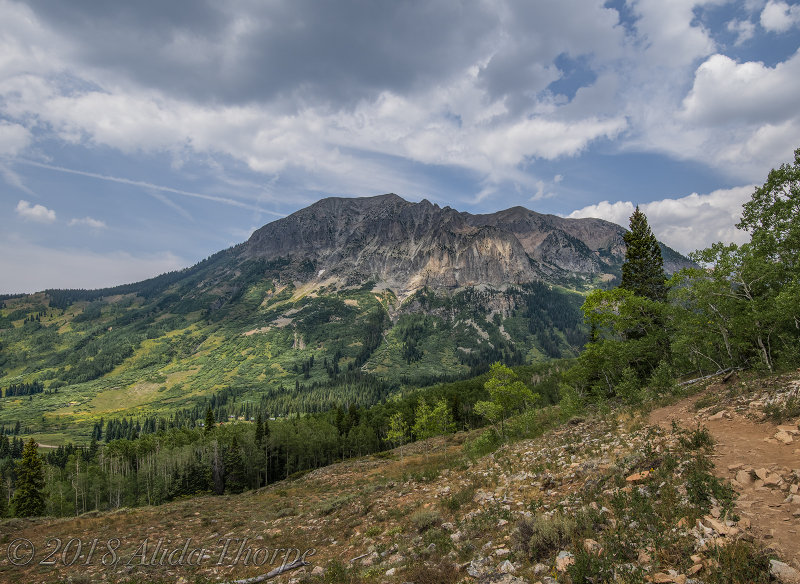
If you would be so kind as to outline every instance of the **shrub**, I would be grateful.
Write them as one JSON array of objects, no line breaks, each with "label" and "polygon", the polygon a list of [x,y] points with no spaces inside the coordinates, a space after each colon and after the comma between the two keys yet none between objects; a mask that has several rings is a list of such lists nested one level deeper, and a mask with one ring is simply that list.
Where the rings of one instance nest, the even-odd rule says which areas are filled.
[{"label": "shrub", "polygon": [[662,360],[653,372],[648,382],[649,387],[653,389],[657,393],[662,393],[673,392],[678,388],[674,378],[674,373],[672,369],[666,361]]},{"label": "shrub", "polygon": [[324,515],[327,515],[349,503],[355,499],[355,495],[344,495],[330,499],[321,503],[318,508],[320,513]]},{"label": "shrub", "polygon": [[690,433],[688,437],[684,435],[679,438],[680,442],[683,447],[693,451],[697,450],[713,448],[715,442],[709,431],[706,427],[702,427],[698,427]]},{"label": "shrub", "polygon": [[463,505],[472,501],[475,491],[474,487],[467,487],[441,500],[441,503],[443,507],[451,511],[456,511]]},{"label": "shrub", "polygon": [[442,522],[442,518],[438,512],[430,510],[420,510],[411,515],[410,520],[413,526],[421,533],[433,527],[439,526]]},{"label": "shrub", "polygon": [[549,517],[542,515],[537,515],[530,519],[526,518],[520,521],[514,534],[515,545],[534,561],[540,560],[561,549],[570,542],[577,526],[575,520],[558,512]]},{"label": "shrub", "polygon": [[800,396],[793,396],[781,403],[770,404],[764,407],[764,411],[768,419],[777,424],[780,424],[796,417],[800,416]]},{"label": "shrub", "polygon": [[723,482],[711,473],[712,464],[704,457],[700,456],[691,460],[687,469],[687,494],[690,502],[701,509],[703,513],[708,513],[713,498],[722,506],[725,511],[730,511],[733,507],[735,492],[729,484]]},{"label": "shrub", "polygon": [[472,458],[479,458],[488,454],[496,450],[499,446],[501,442],[499,435],[495,431],[490,429],[485,431],[473,440],[467,441],[464,446],[465,453]]},{"label": "shrub", "polygon": [[404,580],[408,580],[417,584],[453,584],[458,581],[459,575],[458,568],[448,560],[444,559],[436,564],[426,562],[414,564],[404,576]]},{"label": "shrub", "polygon": [[622,373],[622,377],[615,389],[616,393],[625,403],[634,405],[642,403],[642,390],[640,381],[635,371],[630,367],[626,367]]},{"label": "shrub", "polygon": [[714,548],[716,552],[714,559],[719,563],[719,567],[706,577],[705,581],[711,584],[752,584],[767,583],[771,581],[770,574],[770,562],[767,554],[750,543],[743,540],[738,540],[728,545]]}]

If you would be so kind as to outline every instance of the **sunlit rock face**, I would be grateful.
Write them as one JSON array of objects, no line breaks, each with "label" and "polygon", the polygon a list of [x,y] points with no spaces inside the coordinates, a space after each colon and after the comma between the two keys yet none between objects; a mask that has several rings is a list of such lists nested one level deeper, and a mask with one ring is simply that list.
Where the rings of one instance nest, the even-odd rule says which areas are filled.
[{"label": "sunlit rock face", "polygon": [[[241,248],[243,258],[286,262],[285,269],[298,281],[333,280],[352,285],[370,281],[405,295],[426,286],[435,289],[483,285],[496,287],[540,280],[555,281],[568,276],[598,277],[619,272],[625,253],[622,226],[598,219],[568,219],[516,207],[491,214],[475,215],[432,204],[427,199],[415,204],[393,194],[366,198],[327,198],[257,230]],[[665,254],[665,267],[671,272],[690,263],[673,251]]]}]

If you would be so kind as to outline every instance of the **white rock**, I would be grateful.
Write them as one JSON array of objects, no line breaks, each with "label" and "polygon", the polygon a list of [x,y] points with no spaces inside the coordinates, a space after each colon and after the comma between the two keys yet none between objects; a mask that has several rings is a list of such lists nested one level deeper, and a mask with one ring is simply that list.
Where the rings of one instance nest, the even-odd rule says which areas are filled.
[{"label": "white rock", "polygon": [[568,567],[569,566],[575,563],[574,555],[570,552],[566,551],[560,551],[556,559],[556,568],[558,572],[566,572]]},{"label": "white rock", "polygon": [[497,568],[499,572],[506,574],[514,574],[516,570],[513,564],[509,560],[505,560],[499,564]]},{"label": "white rock", "polygon": [[786,583],[796,584],[800,583],[800,572],[787,564],[774,559],[770,561],[770,571],[773,576]]}]

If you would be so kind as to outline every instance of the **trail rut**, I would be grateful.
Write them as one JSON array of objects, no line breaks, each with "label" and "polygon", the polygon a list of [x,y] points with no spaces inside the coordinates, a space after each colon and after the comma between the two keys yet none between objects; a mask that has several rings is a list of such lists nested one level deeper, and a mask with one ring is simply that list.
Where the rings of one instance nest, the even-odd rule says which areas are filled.
[{"label": "trail rut", "polygon": [[692,429],[701,425],[707,427],[714,439],[715,473],[721,478],[731,480],[738,493],[737,512],[742,517],[750,519],[754,534],[792,566],[800,570],[800,494],[797,486],[800,481],[800,432],[794,433],[798,428],[796,419],[781,425],[791,435],[791,442],[787,444],[775,438],[780,426],[767,422],[756,422],[732,407],[712,414],[695,411],[695,404],[708,393],[724,389],[719,385],[710,387],[702,393],[682,400],[676,404],[654,410],[650,415],[650,422],[669,428],[674,420],[684,428]]}]

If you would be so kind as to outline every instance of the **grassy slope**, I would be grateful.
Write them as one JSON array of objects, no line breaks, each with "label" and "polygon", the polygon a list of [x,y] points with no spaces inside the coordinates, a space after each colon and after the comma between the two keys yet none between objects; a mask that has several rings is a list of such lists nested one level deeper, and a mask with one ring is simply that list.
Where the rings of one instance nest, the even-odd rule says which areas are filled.
[{"label": "grassy slope", "polygon": [[[92,513],[73,519],[6,520],[0,527],[3,541],[26,536],[42,551],[48,538],[59,537],[63,542],[119,539],[113,568],[79,553],[79,565],[66,566],[60,555],[54,567],[33,564],[20,568],[0,564],[0,579],[7,582],[102,581],[141,582],[218,581],[264,574],[276,564],[257,566],[233,562],[232,555],[217,566],[225,538],[249,538],[253,548],[316,548],[312,563],[326,570],[324,575],[304,574],[308,582],[436,582],[442,584],[468,579],[469,571],[482,578],[507,568],[531,582],[559,573],[556,558],[560,551],[570,553],[575,563],[565,568],[573,580],[645,582],[657,574],[674,577],[691,574],[705,582],[769,582],[769,562],[733,511],[734,491],[711,474],[712,446],[705,430],[683,431],[646,425],[641,411],[614,410],[558,425],[558,410],[541,412],[533,426],[536,437],[513,442],[482,458],[465,454],[464,443],[475,436],[460,434],[405,446],[403,450],[337,464],[289,481],[238,496],[204,497],[151,508],[100,514]],[[200,566],[153,565],[149,553],[144,561],[137,551],[147,538],[150,552],[160,538],[170,551],[188,540],[210,552]],[[727,518],[731,526],[719,527]]]},{"label": "grassy slope", "polygon": [[[148,295],[131,291],[78,301],[54,309],[45,293],[6,299],[0,313],[0,388],[37,380],[45,383],[45,394],[0,400],[0,424],[20,424],[31,429],[42,442],[85,441],[95,420],[122,415],[165,415],[190,406],[222,389],[237,386],[245,390],[239,399],[258,404],[264,391],[288,394],[298,381],[306,387],[331,380],[324,366],[340,354],[338,366],[343,372],[359,358],[371,317],[401,310],[393,293],[354,288],[340,291],[309,290],[273,284],[272,280],[252,277],[236,285],[237,278],[200,281],[197,275]],[[503,318],[475,309],[466,299],[460,303],[429,306],[430,316],[406,315],[391,323],[387,318],[380,344],[363,365],[363,370],[398,384],[415,384],[447,375],[463,375],[469,372],[469,356],[493,360],[491,350],[514,346],[524,349],[527,361],[547,360],[536,335],[528,331],[526,309],[520,308]],[[548,341],[568,354],[571,350],[562,332],[554,332]],[[416,342],[420,357],[409,361],[403,357],[404,343]],[[333,389],[350,401],[359,401],[343,387]],[[302,367],[313,355],[315,363],[305,375]],[[554,292],[553,298],[570,298],[567,292]],[[574,311],[580,301],[569,300]]]}]

